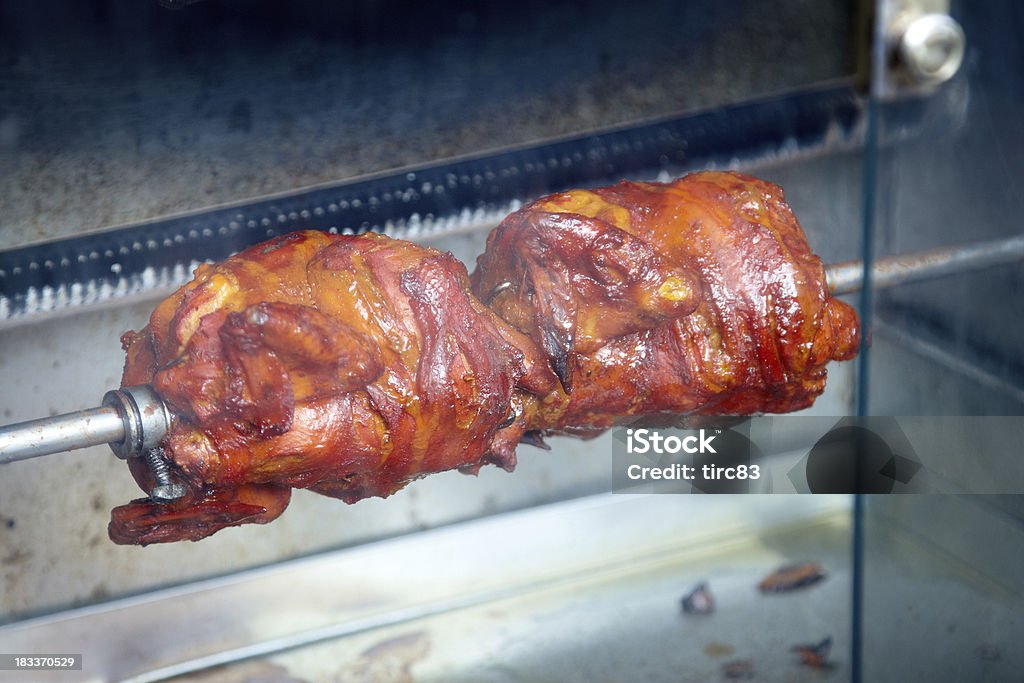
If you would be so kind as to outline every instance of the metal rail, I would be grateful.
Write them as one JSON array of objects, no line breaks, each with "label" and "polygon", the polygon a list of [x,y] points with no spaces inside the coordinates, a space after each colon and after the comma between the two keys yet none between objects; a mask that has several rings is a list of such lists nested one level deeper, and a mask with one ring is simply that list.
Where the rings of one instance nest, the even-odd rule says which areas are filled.
[{"label": "metal rail", "polygon": [[[873,288],[889,288],[908,283],[926,280],[1024,260],[1024,234],[1006,239],[936,249],[880,259],[871,265],[872,284]],[[829,289],[834,295],[848,294],[861,290],[864,278],[864,261],[856,260],[831,265],[826,268],[826,278]]]},{"label": "metal rail", "polygon": [[32,244],[0,252],[0,326],[17,324],[38,315],[47,315],[178,286],[186,282],[194,266],[203,260],[219,261],[240,250],[286,232],[309,229],[336,232],[380,231],[397,238],[413,239],[459,231],[501,218],[519,203],[554,191],[613,183],[623,178],[654,179],[660,175],[676,176],[695,169],[734,166],[737,160],[752,161],[826,152],[856,146],[862,139],[862,100],[851,84],[842,84],[611,130],[598,131],[523,148],[501,150],[426,166],[402,169],[342,182],[84,234],[58,241]]}]

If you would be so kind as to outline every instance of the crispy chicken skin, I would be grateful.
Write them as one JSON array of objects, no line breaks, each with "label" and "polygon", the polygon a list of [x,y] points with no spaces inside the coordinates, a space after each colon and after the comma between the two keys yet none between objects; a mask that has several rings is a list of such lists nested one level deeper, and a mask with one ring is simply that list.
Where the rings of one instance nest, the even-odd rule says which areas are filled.
[{"label": "crispy chicken skin", "polygon": [[510,215],[490,236],[473,275],[474,292],[502,317],[541,347],[561,383],[549,396],[528,403],[527,427],[531,430],[584,434],[643,417],[703,414],[734,415],[789,412],[809,406],[825,387],[827,362],[852,358],[858,347],[858,319],[853,309],[828,293],[822,262],[813,253],[779,186],[737,173],[709,172],[690,175],[667,184],[626,182],[595,190],[577,190],[545,197]]},{"label": "crispy chicken skin", "polygon": [[[499,319],[470,294],[466,268],[451,255],[374,234],[342,237],[303,231],[246,250],[220,264],[200,266],[193,281],[157,306],[146,329],[123,337],[127,355],[123,384],[151,384],[176,418],[162,446],[176,476],[189,485],[188,497],[166,506],[143,499],[114,510],[109,535],[118,543],[145,543],[202,538],[228,525],[271,521],[285,509],[293,486],[354,502],[366,496],[386,496],[425,474],[457,468],[473,472],[486,462],[512,469],[523,424],[507,424],[523,389],[545,394],[556,380],[530,342]],[[153,485],[145,465],[134,459],[131,470],[144,489]]]},{"label": "crispy chicken skin", "polygon": [[[418,477],[452,468],[474,473],[487,462],[512,470],[520,441],[540,445],[546,433],[593,434],[615,424],[680,416],[788,412],[809,406],[824,389],[827,363],[856,355],[859,322],[853,309],[828,295],[823,268],[777,186],[736,173],[696,173],[668,184],[636,183],[550,195],[514,213],[492,232],[472,278],[453,256],[380,235],[334,236],[316,232],[293,233],[247,249],[219,264],[198,267],[194,280],[158,305],[144,330],[126,333],[124,385],[151,384],[175,417],[161,445],[172,475],[189,489],[184,499],[161,505],[144,498],[114,509],[109,531],[116,543],[140,544],[202,538],[231,525],[269,522],[283,512],[295,487],[353,502],[367,496],[387,496]],[[142,458],[128,461],[140,487],[149,492],[155,483]]]}]

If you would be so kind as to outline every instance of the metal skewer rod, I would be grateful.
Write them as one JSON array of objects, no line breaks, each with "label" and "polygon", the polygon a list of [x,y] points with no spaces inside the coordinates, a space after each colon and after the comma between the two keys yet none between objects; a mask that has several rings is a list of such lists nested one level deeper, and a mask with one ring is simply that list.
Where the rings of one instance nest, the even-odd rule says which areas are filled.
[{"label": "metal skewer rod", "polygon": [[124,422],[115,406],[102,406],[94,408],[35,420],[0,428],[0,463],[13,462],[89,446],[122,441],[124,437]]},{"label": "metal skewer rod", "polygon": [[168,429],[170,417],[162,400],[147,386],[134,386],[108,392],[104,397],[102,406],[56,416],[0,427],[0,465],[41,456],[93,446],[108,444],[119,457],[126,458],[139,456],[158,446]]},{"label": "metal skewer rod", "polygon": [[[123,387],[104,396],[104,406],[53,417],[0,427],[0,465],[50,454],[108,443],[120,458],[135,457],[157,447],[167,431],[170,419],[166,406],[150,387]],[[871,275],[874,288],[884,288],[992,266],[1024,261],[1024,234],[1007,239],[932,250],[882,259],[872,264]],[[826,281],[829,289],[835,296],[860,291],[864,281],[864,262],[849,261],[826,266]]]},{"label": "metal skewer rod", "polygon": [[[1019,235],[1011,238],[936,249],[880,259],[873,264],[871,269],[872,285],[876,288],[887,288],[895,286],[1024,260],[1024,235]],[[835,295],[849,294],[859,291],[863,285],[864,273],[864,262],[859,260],[833,264],[826,267],[826,279],[829,290]]]}]

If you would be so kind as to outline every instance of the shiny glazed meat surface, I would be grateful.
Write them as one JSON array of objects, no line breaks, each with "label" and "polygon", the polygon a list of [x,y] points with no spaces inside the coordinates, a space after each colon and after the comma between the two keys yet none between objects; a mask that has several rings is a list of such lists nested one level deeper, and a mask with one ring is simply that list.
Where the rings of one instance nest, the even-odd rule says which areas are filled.
[{"label": "shiny glazed meat surface", "polygon": [[[123,384],[152,384],[176,418],[163,444],[167,459],[191,490],[186,498],[164,506],[143,499],[114,510],[110,533],[117,543],[145,543],[202,537],[231,524],[270,521],[282,512],[294,486],[353,502],[368,496],[386,496],[419,476],[455,468],[473,471],[486,462],[515,467],[516,429],[498,430],[510,415],[517,386],[544,392],[552,387],[551,375],[530,344],[469,294],[466,268],[452,256],[379,235],[337,236],[308,232],[288,235],[249,249],[216,266],[200,266],[194,280],[158,306],[145,330],[124,337],[128,356]],[[130,461],[137,480],[147,490],[153,485],[143,462]]]},{"label": "shiny glazed meat surface", "polygon": [[[488,462],[512,470],[519,441],[537,444],[548,433],[592,434],[614,424],[668,415],[782,413],[808,406],[824,389],[826,363],[856,354],[859,324],[852,309],[827,294],[823,268],[776,186],[738,174],[704,172],[665,185],[632,183],[548,196],[509,216],[491,235],[471,282],[463,265],[448,254],[379,235],[333,236],[315,232],[293,233],[243,251],[220,264],[200,266],[194,280],[157,306],[146,328],[122,337],[127,354],[123,385],[151,384],[175,417],[162,447],[173,476],[189,489],[185,498],[163,505],[144,498],[114,509],[109,534],[118,543],[143,544],[202,538],[230,525],[269,522],[282,513],[295,486],[352,502],[368,496],[387,496],[418,477],[452,468],[472,473]],[[149,492],[155,481],[141,458],[128,461],[139,486]]]},{"label": "shiny glazed meat surface", "polygon": [[529,406],[528,429],[585,433],[645,416],[707,414],[730,415],[789,412],[809,406],[824,389],[827,362],[852,358],[858,349],[858,320],[854,309],[827,293],[823,264],[810,250],[805,236],[778,186],[740,174],[710,172],[691,175],[667,184],[626,182],[592,191],[578,190],[546,197],[509,216],[491,235],[473,277],[475,292],[501,316],[540,346],[562,381],[557,391]]}]

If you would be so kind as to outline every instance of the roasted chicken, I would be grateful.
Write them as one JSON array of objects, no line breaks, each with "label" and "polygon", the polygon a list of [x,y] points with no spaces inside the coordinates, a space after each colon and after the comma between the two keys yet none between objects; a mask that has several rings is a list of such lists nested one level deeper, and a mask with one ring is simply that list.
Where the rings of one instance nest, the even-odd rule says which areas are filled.
[{"label": "roasted chicken", "polygon": [[[226,526],[273,520],[285,509],[294,486],[353,502],[367,496],[387,496],[419,476],[456,468],[472,472],[487,462],[513,469],[518,435],[508,422],[522,390],[543,394],[553,389],[553,376],[529,340],[504,323],[470,294],[466,268],[452,256],[380,235],[332,236],[317,232],[294,233],[251,248],[217,265],[200,266],[193,281],[157,306],[146,329],[123,336],[127,357],[123,384],[151,384],[176,417],[163,445],[166,459],[189,488],[189,495],[169,505],[142,499],[114,509],[109,533],[115,542],[143,544],[184,539],[198,540]],[[146,491],[154,485],[147,467],[138,459],[130,461],[135,478]]]},{"label": "roasted chicken", "polygon": [[828,361],[853,358],[859,345],[858,319],[853,308],[828,294],[822,262],[812,251],[779,186],[741,174],[708,172],[690,175],[667,184],[626,182],[595,190],[577,190],[545,197],[509,216],[490,236],[473,277],[475,291],[496,313],[540,346],[561,381],[556,391],[527,405],[528,430],[588,433],[644,416],[779,413],[807,408],[824,389]]},{"label": "roasted chicken", "polygon": [[[628,183],[593,191],[575,191],[546,197],[511,215],[492,233],[472,279],[453,256],[380,235],[332,236],[315,232],[294,233],[246,250],[220,264],[200,266],[194,280],[157,306],[146,328],[122,337],[127,354],[123,385],[151,384],[175,417],[162,446],[164,460],[189,493],[171,504],[139,499],[114,510],[109,535],[117,543],[140,544],[202,538],[230,525],[270,522],[283,511],[295,486],[352,502],[368,496],[387,496],[417,477],[453,468],[472,473],[488,462],[512,470],[519,442],[538,443],[548,433],[590,434],[626,421],[671,415],[784,412],[806,407],[824,390],[826,362],[851,358],[857,350],[858,321],[852,309],[828,295],[822,267],[776,186],[737,174],[704,172],[665,185]],[[145,462],[130,460],[133,476],[146,491],[155,483]]]}]

